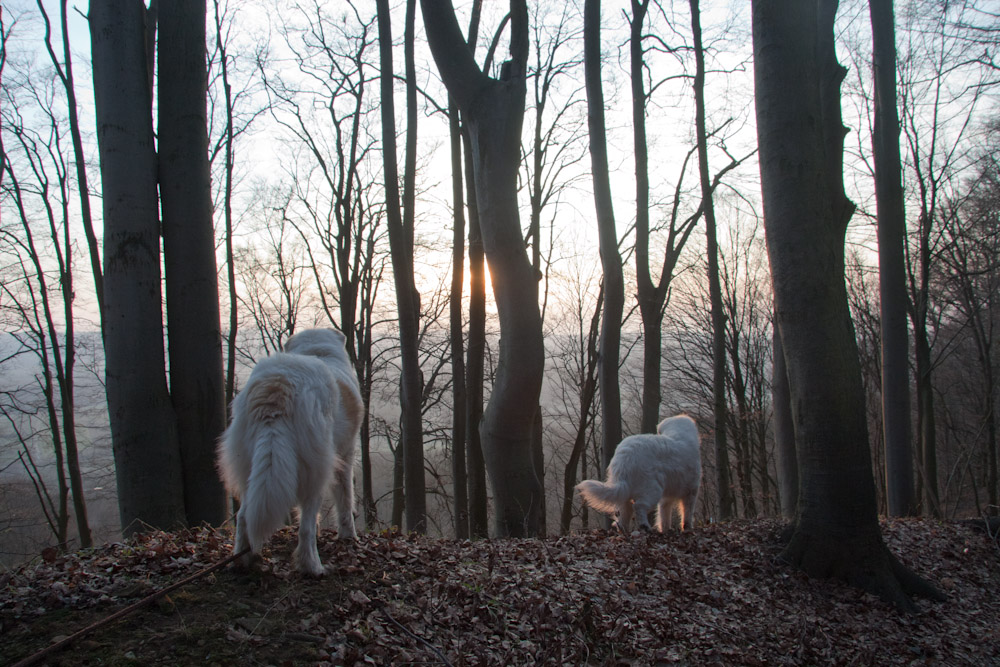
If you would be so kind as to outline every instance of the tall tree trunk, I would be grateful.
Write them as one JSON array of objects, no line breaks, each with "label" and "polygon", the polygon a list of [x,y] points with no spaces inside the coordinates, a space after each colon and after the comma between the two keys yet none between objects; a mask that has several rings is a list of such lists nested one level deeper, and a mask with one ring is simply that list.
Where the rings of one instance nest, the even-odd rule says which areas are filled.
[{"label": "tall tree trunk", "polygon": [[421,1],[430,48],[450,94],[462,111],[470,134],[477,200],[485,253],[490,267],[500,323],[501,335],[496,381],[480,427],[484,454],[494,493],[495,521],[497,536],[537,535],[539,511],[543,496],[531,456],[532,431],[540,393],[544,359],[541,322],[536,296],[536,280],[524,248],[517,203],[517,175],[520,162],[520,139],[524,110],[528,40],[527,10],[525,0],[511,0],[511,60],[503,64],[500,79],[491,79],[479,69],[459,28],[450,2]]},{"label": "tall tree trunk", "polygon": [[97,130],[103,190],[106,365],[106,381],[122,530],[128,535],[148,527],[168,529],[184,523],[183,480],[176,422],[166,383],[162,332],[156,159],[152,129],[150,73],[147,67],[145,8],[140,0],[110,0],[92,3],[89,11],[91,35]]},{"label": "tall tree trunk", "polygon": [[[60,283],[63,294],[65,329],[65,363],[60,363],[58,338],[53,337],[52,343],[57,365],[62,405],[67,469],[69,474],[76,520],[81,548],[92,547],[92,537],[88,519],[82,479],[80,470],[75,422],[74,375],[75,351],[73,300],[72,250],[68,220],[64,224],[65,255],[60,261],[62,275]],[[60,63],[51,42],[51,28],[48,15],[41,0],[37,3],[44,20],[46,32],[44,41],[52,63],[66,93],[69,126],[74,154],[81,210],[81,218],[88,246],[98,306],[98,314],[103,333],[103,276],[97,239],[94,230],[87,173],[87,160],[83,148],[75,90],[68,26],[67,1],[61,0],[60,4],[63,62]]]},{"label": "tall tree trunk", "polygon": [[466,405],[467,451],[470,534],[473,538],[487,537],[489,533],[488,520],[488,499],[485,464],[480,429],[483,414],[484,394],[486,291],[485,256],[479,222],[478,207],[476,202],[474,174],[471,159],[471,142],[467,137],[467,129],[463,128],[466,163],[466,178],[468,198],[469,223],[468,242],[470,285],[469,327],[466,372],[467,401]]},{"label": "tall tree trunk", "polygon": [[800,475],[799,508],[792,536],[782,556],[811,576],[840,578],[878,595],[902,609],[913,610],[912,593],[941,597],[937,590],[901,565],[886,547],[880,535],[865,413],[864,390],[844,279],[844,241],[853,206],[844,195],[842,177],[843,126],[840,113],[839,87],[845,72],[835,59],[833,32],[837,2],[826,0],[754,0],[752,10],[756,103],[766,235],[777,316],[788,371]]},{"label": "tall tree trunk", "polygon": [[774,418],[774,431],[780,506],[782,515],[785,519],[792,520],[797,515],[799,495],[799,479],[794,426],[785,357],[775,314],[772,336],[772,402]]},{"label": "tall tree trunk", "polygon": [[405,510],[407,530],[425,533],[427,528],[421,406],[423,387],[418,354],[420,299],[414,283],[413,262],[413,216],[416,134],[415,78],[413,55],[415,0],[408,0],[404,46],[407,75],[407,151],[405,160],[403,216],[400,208],[393,87],[392,41],[389,0],[377,0],[379,36],[383,159],[386,196],[386,210],[399,321],[402,376],[400,384],[401,416],[401,445],[403,454]]},{"label": "tall tree trunk", "polygon": [[914,490],[910,418],[910,395],[906,282],[904,251],[906,232],[899,141],[900,128],[896,103],[896,57],[893,0],[869,0],[873,42],[874,111],[873,146],[878,227],[881,333],[882,408],[888,506],[889,516],[912,516],[917,510]]},{"label": "tall tree trunk", "polygon": [[603,273],[603,311],[599,348],[599,382],[602,419],[602,448],[604,465],[608,465],[622,437],[620,389],[618,372],[620,355],[621,325],[624,307],[624,281],[622,263],[618,245],[610,183],[604,110],[604,99],[601,75],[601,11],[600,0],[586,0],[584,12],[584,39],[585,81],[587,93],[590,147],[595,205],[597,217],[600,254]]},{"label": "tall tree trunk", "polygon": [[183,472],[185,509],[188,524],[221,524],[226,517],[225,492],[215,466],[216,443],[226,424],[225,389],[222,367],[222,344],[207,128],[206,0],[175,0],[164,4],[160,12],[158,99],[159,178],[161,200],[170,369],[170,393],[177,419]]},{"label": "tall tree trunk", "polygon": [[462,141],[457,107],[449,100],[449,127],[451,155],[453,211],[452,278],[449,300],[449,322],[453,384],[452,435],[452,470],[453,476],[455,533],[456,539],[466,539],[470,536],[469,527],[468,473],[466,466],[467,403],[465,353],[462,306],[465,264],[465,224],[462,167]]},{"label": "tall tree trunk", "polygon": [[[464,168],[468,209],[468,240],[470,291],[469,323],[466,374],[466,429],[470,536],[476,539],[489,536],[488,515],[488,499],[485,464],[480,433],[480,425],[483,413],[484,391],[486,295],[485,256],[480,228],[475,179],[472,157],[472,145],[469,130],[463,119],[461,130],[465,157]],[[468,41],[469,51],[474,54],[477,42],[482,0],[474,0],[471,10]]]},{"label": "tall tree trunk", "polygon": [[[696,69],[693,85],[696,105],[696,138],[698,146],[698,167],[702,197],[702,208],[706,223],[708,273],[712,324],[714,429],[717,482],[720,504],[719,519],[725,521],[735,516],[735,504],[730,473],[727,432],[725,313],[723,308],[719,269],[719,254],[711,182],[708,163],[706,118],[704,89],[705,85],[705,68],[698,0],[690,0]],[[750,485],[749,475],[744,475],[744,483]],[[743,457],[749,469],[748,455]]]},{"label": "tall tree trunk", "polygon": [[915,331],[915,355],[916,387],[918,403],[918,422],[921,463],[921,476],[924,504],[924,511],[932,516],[940,518],[941,514],[938,486],[936,431],[936,419],[933,394],[931,349],[926,329],[918,327]]},{"label": "tall tree trunk", "polygon": [[653,434],[660,419],[661,389],[661,358],[663,309],[666,291],[657,288],[652,281],[649,266],[649,197],[648,152],[645,115],[646,99],[644,71],[643,26],[648,10],[649,0],[631,0],[632,14],[630,29],[630,56],[632,103],[632,117],[636,187],[636,246],[637,288],[643,334],[643,376],[641,421],[640,432]]},{"label": "tall tree trunk", "polygon": [[229,79],[228,49],[220,12],[219,0],[214,0],[214,21],[216,41],[219,52],[219,66],[222,83],[225,115],[224,144],[224,170],[223,199],[224,237],[229,308],[228,334],[226,338],[225,396],[224,401],[227,413],[235,395],[236,348],[239,322],[233,239],[234,229],[232,208],[234,164],[234,105],[232,88]]}]

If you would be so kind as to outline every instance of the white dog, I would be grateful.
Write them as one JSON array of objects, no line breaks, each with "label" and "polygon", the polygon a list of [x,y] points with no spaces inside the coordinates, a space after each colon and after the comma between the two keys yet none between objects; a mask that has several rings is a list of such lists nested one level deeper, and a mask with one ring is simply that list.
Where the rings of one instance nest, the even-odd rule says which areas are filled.
[{"label": "white dog", "polygon": [[701,472],[699,437],[695,422],[684,414],[666,419],[658,425],[657,434],[640,434],[627,437],[617,447],[607,471],[607,482],[585,480],[576,486],[586,504],[598,511],[612,515],[617,514],[619,528],[627,532],[634,514],[639,528],[649,530],[648,514],[658,504],[658,529],[662,532],[672,526],[672,508],[678,504],[682,530],[691,529],[694,509],[700,486]]},{"label": "white dog", "polygon": [[[353,467],[356,441],[364,412],[357,377],[346,352],[344,334],[332,329],[310,329],[290,337],[282,351],[260,361],[232,405],[232,421],[218,446],[219,468],[228,491],[243,501],[237,515],[234,554],[249,546],[253,554],[258,554],[264,541],[283,524],[292,507],[299,507],[298,545],[293,556],[297,570],[316,577],[323,573],[316,542],[318,512],[332,477],[339,538],[356,538],[353,510]],[[242,559],[244,565],[250,564],[250,554]]]}]

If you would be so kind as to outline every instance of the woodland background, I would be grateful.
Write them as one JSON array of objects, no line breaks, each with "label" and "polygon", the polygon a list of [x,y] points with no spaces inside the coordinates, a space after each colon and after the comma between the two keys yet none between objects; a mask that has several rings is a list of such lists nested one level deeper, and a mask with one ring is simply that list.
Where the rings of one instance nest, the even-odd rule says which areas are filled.
[{"label": "woodland background", "polygon": [[[361,523],[369,529],[398,526],[450,537],[488,534],[495,501],[476,442],[478,419],[495,383],[501,349],[499,316],[473,227],[467,164],[463,166],[458,112],[443,87],[417,17],[404,38],[406,5],[393,4],[396,110],[414,166],[388,169],[403,174],[403,206],[393,206],[385,175],[386,143],[376,7],[369,2],[234,2],[208,4],[208,151],[218,299],[220,318],[226,405],[254,363],[299,328],[332,325],[347,331],[368,408],[357,472]],[[749,4],[704,1],[698,49],[687,3],[606,4],[600,38],[610,188],[625,297],[620,319],[603,321],[605,303],[585,86],[582,3],[528,3],[531,43],[517,177],[521,238],[535,274],[545,354],[534,462],[545,496],[539,533],[603,525],[571,496],[575,481],[603,476],[608,429],[597,386],[603,325],[619,333],[620,434],[649,431],[649,420],[684,411],[702,427],[704,476],[698,521],[780,515],[784,506],[772,392],[772,306],[756,153]],[[80,6],[20,0],[2,7],[0,226],[0,557],[13,564],[52,544],[71,549],[113,539],[130,524],[120,510],[109,423],[99,284],[106,253],[88,30]],[[906,218],[904,252],[914,513],[950,518],[996,512],[1000,224],[997,99],[1000,3],[909,0],[896,3],[897,87]],[[848,229],[847,286],[861,360],[879,513],[889,513],[883,440],[880,305],[872,145],[874,101],[868,3],[844,0],[836,22],[837,52],[848,72],[842,88],[845,187],[857,210]],[[467,27],[478,10],[478,60],[485,72],[503,79],[506,3],[460,3],[459,22]],[[420,457],[404,457],[400,387],[406,384],[407,344],[417,359]],[[718,248],[706,243],[705,200],[697,168],[699,134],[706,143]],[[714,372],[711,275],[715,275],[725,363],[723,376]],[[694,92],[698,52],[704,57],[705,128],[698,133]],[[409,269],[401,273],[390,238],[398,230],[410,245]],[[180,386],[177,362],[160,353],[171,391]],[[415,318],[400,317],[400,294],[408,294]],[[163,75],[152,118],[164,111]],[[162,325],[146,337],[172,343]],[[169,293],[156,316],[172,316]]]}]

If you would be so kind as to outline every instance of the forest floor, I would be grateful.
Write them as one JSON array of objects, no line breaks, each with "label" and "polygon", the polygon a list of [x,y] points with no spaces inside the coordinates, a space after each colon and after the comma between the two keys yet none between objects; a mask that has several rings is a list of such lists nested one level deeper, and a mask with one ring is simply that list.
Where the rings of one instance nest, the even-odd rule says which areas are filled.
[{"label": "forest floor", "polygon": [[[1000,549],[995,538],[962,523],[899,519],[882,523],[886,542],[902,562],[933,582],[947,595],[947,602],[917,601],[918,613],[905,616],[874,597],[833,581],[811,580],[780,562],[779,522],[760,520],[701,526],[688,533],[620,535],[596,531],[538,540],[453,541],[391,533],[365,534],[355,543],[336,540],[321,532],[320,553],[329,570],[323,579],[307,579],[289,570],[295,532],[285,528],[269,542],[260,565],[248,572],[226,566],[61,649],[42,662],[52,665],[306,665],[320,664],[583,665],[1000,665]],[[0,663],[13,664],[140,599],[230,555],[231,535],[201,528],[179,533],[152,533],[121,543],[70,554],[44,553],[36,562],[0,574]]]}]

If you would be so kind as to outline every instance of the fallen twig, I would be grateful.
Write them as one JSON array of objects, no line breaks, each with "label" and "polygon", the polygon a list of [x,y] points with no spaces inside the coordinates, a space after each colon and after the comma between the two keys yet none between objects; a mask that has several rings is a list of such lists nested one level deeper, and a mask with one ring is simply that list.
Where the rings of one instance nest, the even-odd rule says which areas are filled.
[{"label": "fallen twig", "polygon": [[165,588],[155,592],[125,608],[86,627],[14,664],[13,667],[28,667],[59,651],[88,634],[98,629],[111,624],[131,614],[145,606],[177,589],[186,585],[212,572],[221,568],[247,553],[251,549],[247,548],[242,551],[231,555],[223,560],[181,580]]}]

